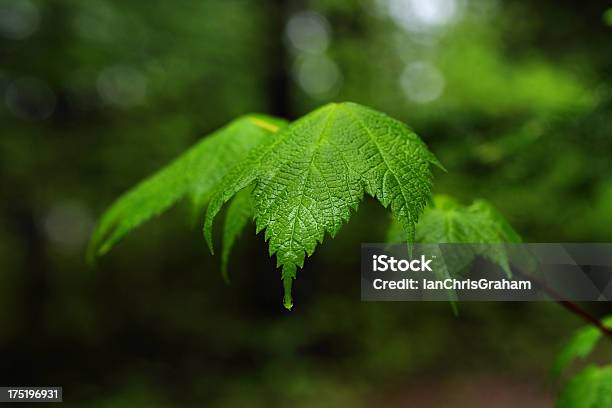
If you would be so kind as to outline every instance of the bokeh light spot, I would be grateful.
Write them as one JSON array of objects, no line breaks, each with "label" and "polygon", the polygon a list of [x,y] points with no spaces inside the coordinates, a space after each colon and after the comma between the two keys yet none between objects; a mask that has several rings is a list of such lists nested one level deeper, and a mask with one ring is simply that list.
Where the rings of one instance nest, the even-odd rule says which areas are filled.
[{"label": "bokeh light spot", "polygon": [[97,84],[98,92],[103,101],[110,105],[122,108],[130,108],[145,103],[147,94],[147,79],[142,73],[133,68],[125,66],[113,66],[102,71],[98,77]]},{"label": "bokeh light spot", "polygon": [[387,6],[389,15],[399,26],[408,31],[415,32],[419,32],[443,26],[453,21],[456,17],[458,10],[457,0],[388,0]]},{"label": "bokeh light spot", "polygon": [[445,82],[443,74],[431,63],[423,61],[408,63],[401,76],[400,81],[402,89],[407,98],[412,101],[421,104],[429,103],[439,98],[444,90]]},{"label": "bokeh light spot", "polygon": [[25,39],[30,36],[38,29],[40,21],[40,14],[37,6],[28,0],[18,0],[16,1],[4,1],[0,3],[0,35],[8,39],[19,40]]},{"label": "bokeh light spot", "polygon": [[86,243],[93,226],[93,219],[87,210],[81,204],[70,201],[68,202],[60,202],[50,208],[44,219],[44,230],[49,240],[55,244],[62,252],[73,253],[80,252]]},{"label": "bokeh light spot", "polygon": [[121,26],[117,20],[117,14],[109,4],[102,0],[93,0],[80,3],[80,8],[73,21],[73,26],[76,32],[85,39],[101,42],[107,42],[112,40],[116,37],[117,31],[117,26]]},{"label": "bokeh light spot", "polygon": [[294,14],[290,19],[286,28],[286,36],[289,41],[290,45],[299,51],[314,53],[322,53],[328,48],[330,40],[330,32],[329,25],[326,19],[319,14],[308,11]]},{"label": "bokeh light spot", "polygon": [[312,97],[320,99],[328,98],[336,94],[340,86],[342,76],[340,71],[334,61],[323,55],[304,55],[296,60],[294,67],[294,77],[303,90]]}]

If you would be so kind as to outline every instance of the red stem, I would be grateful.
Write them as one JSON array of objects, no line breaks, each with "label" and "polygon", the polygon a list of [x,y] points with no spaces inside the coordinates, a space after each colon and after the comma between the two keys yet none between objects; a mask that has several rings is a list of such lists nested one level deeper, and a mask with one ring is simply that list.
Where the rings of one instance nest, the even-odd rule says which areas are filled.
[{"label": "red stem", "polygon": [[612,328],[607,327],[597,318],[592,315],[578,304],[575,302],[568,300],[564,300],[562,296],[555,290],[536,278],[532,277],[520,270],[512,268],[517,274],[526,277],[542,288],[552,299],[567,310],[575,314],[588,323],[600,330],[605,335],[612,337]]}]

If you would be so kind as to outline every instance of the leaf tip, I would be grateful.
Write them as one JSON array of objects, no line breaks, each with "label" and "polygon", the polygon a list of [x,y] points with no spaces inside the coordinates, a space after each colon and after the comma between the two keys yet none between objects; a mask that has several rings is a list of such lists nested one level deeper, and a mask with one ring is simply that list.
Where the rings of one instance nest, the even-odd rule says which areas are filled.
[{"label": "leaf tip", "polygon": [[432,164],[444,172],[444,173],[448,173],[448,171],[444,165],[434,156],[433,160],[430,161]]},{"label": "leaf tip", "polygon": [[94,266],[96,263],[96,253],[95,248],[94,246],[90,244],[87,249],[85,255],[85,262],[90,266]]},{"label": "leaf tip", "polygon": [[108,242],[105,242],[101,245],[94,251],[92,256],[95,258],[100,257],[104,255],[109,252],[113,245],[113,244],[107,241]]},{"label": "leaf tip", "polygon": [[297,265],[294,263],[289,263],[287,264],[282,264],[282,272],[281,279],[283,283],[284,296],[283,299],[283,306],[288,310],[292,310],[293,306],[292,291],[292,287],[293,279],[296,279]]},{"label": "leaf tip", "polygon": [[222,277],[225,284],[229,286],[230,284],[231,286],[231,279],[230,279],[228,274],[226,273],[222,273]]},{"label": "leaf tip", "polygon": [[289,277],[285,277],[282,279],[283,283],[284,294],[283,301],[283,305],[287,310],[291,311],[293,307],[292,290],[292,284],[293,278]]},{"label": "leaf tip", "polygon": [[226,242],[223,243],[223,244],[221,256],[221,263],[220,267],[221,271],[221,275],[224,282],[229,285],[230,283],[229,273],[228,268],[230,255],[231,247],[228,246]]},{"label": "leaf tip", "polygon": [[85,250],[85,259],[87,263],[87,264],[91,265],[95,262],[97,246],[98,246],[95,231],[94,233],[90,239]]},{"label": "leaf tip", "polygon": [[208,248],[212,256],[213,254],[214,256],[214,246],[212,236],[212,221],[210,221],[210,218],[208,214],[207,215],[203,229],[203,234]]}]

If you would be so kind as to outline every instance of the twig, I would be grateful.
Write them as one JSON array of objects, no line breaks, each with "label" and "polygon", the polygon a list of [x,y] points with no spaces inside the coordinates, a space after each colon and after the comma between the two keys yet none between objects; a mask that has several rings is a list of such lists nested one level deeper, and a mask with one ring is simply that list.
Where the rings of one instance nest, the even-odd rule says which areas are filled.
[{"label": "twig", "polygon": [[562,296],[554,289],[550,287],[543,282],[516,268],[512,268],[512,271],[517,274],[527,278],[539,286],[557,303],[569,311],[575,314],[588,323],[600,330],[605,335],[612,337],[612,328],[607,327],[597,318],[592,315],[578,304],[575,302],[568,300],[564,300]]},{"label": "twig", "polygon": [[603,333],[607,335],[612,337],[612,329],[607,327],[598,319],[590,314],[576,303],[571,301],[565,300],[561,300],[555,299],[556,302],[568,310],[581,317],[585,321],[589,323],[599,329]]}]

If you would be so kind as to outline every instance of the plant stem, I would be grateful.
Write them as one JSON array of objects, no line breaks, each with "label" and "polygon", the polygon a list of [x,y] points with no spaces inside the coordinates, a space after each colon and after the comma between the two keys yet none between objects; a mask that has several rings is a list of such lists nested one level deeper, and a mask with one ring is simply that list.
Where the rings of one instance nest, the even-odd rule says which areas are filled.
[{"label": "plant stem", "polygon": [[612,329],[607,327],[598,319],[586,311],[586,310],[576,303],[571,301],[555,299],[556,302],[568,310],[582,318],[583,320],[597,328],[604,334],[612,337]]},{"label": "plant stem", "polygon": [[607,327],[597,318],[591,314],[585,309],[578,304],[576,302],[564,299],[557,291],[538,279],[516,268],[512,268],[512,272],[527,278],[540,287],[557,303],[569,311],[575,314],[588,323],[600,330],[605,335],[612,337],[612,328]]}]

